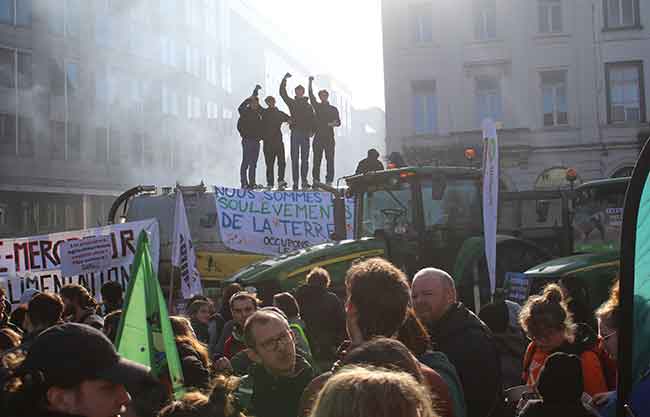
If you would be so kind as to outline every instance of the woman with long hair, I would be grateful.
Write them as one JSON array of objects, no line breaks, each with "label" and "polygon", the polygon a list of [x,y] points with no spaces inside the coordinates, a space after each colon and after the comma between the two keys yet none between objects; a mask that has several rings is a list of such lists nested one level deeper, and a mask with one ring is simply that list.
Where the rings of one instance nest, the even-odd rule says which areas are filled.
[{"label": "woman with long hair", "polygon": [[210,362],[207,347],[198,340],[195,336],[190,322],[187,318],[178,316],[171,316],[170,319],[175,338],[176,345],[178,350],[186,386],[195,388],[201,390],[208,390],[210,383]]},{"label": "woman with long hair", "polygon": [[187,309],[187,315],[188,315],[193,329],[197,339],[201,342],[206,345],[209,343],[209,325],[212,312],[212,306],[210,302],[202,299],[198,299],[190,303]]}]

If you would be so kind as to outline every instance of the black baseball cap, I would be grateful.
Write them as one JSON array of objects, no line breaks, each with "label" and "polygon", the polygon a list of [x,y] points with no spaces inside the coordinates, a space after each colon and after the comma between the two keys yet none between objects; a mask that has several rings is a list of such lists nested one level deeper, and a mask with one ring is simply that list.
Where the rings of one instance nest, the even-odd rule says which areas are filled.
[{"label": "black baseball cap", "polygon": [[84,324],[68,323],[49,328],[38,336],[30,348],[21,367],[24,373],[40,372],[48,386],[73,387],[87,380],[99,379],[130,386],[147,382],[153,378],[148,367],[120,357],[112,343],[102,332]]}]

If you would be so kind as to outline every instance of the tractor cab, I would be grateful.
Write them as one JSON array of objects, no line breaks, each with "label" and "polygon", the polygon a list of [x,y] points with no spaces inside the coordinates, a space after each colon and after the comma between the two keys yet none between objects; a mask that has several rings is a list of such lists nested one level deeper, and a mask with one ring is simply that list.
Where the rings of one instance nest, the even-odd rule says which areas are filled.
[{"label": "tractor cab", "polygon": [[431,263],[434,256],[436,265],[451,270],[455,256],[466,237],[481,234],[480,171],[469,168],[419,167],[375,172],[347,178],[348,194],[355,198],[355,238],[373,237],[384,240],[388,256],[394,263],[410,273]]}]

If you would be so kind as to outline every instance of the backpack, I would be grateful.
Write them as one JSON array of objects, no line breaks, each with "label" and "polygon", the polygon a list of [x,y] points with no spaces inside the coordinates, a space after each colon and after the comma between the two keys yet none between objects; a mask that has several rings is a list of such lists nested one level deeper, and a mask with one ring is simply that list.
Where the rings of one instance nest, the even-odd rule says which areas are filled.
[{"label": "backpack", "polygon": [[[568,353],[575,354],[580,357],[585,352],[589,351],[596,355],[599,361],[607,387],[611,390],[616,389],[617,375],[617,371],[615,363],[610,357],[600,342],[598,337],[596,341],[587,345],[583,345],[573,351],[565,352]],[[532,362],[534,356],[537,350],[537,346],[533,341],[533,350],[527,351],[524,357],[523,372],[522,376],[524,383],[527,383],[529,374],[528,370]]]}]

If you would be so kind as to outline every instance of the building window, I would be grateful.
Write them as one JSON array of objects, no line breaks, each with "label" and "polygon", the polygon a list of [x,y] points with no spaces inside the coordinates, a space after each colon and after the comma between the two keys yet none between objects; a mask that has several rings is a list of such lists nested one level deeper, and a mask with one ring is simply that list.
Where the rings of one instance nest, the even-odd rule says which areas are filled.
[{"label": "building window", "polygon": [[2,48],[0,48],[0,87],[4,88],[11,89],[15,88],[15,79],[14,75],[15,73],[14,69],[15,65],[15,55],[14,50]]},{"label": "building window", "polygon": [[166,114],[178,116],[179,114],[179,94],[163,84],[162,89],[162,110],[163,114]]},{"label": "building window", "polygon": [[14,20],[14,0],[0,0],[0,23],[9,24],[13,24]]},{"label": "building window", "polygon": [[0,0],[0,23],[1,23],[19,26],[31,26],[32,18],[32,0]]},{"label": "building window", "polygon": [[35,151],[34,140],[34,122],[33,118],[24,116],[18,116],[18,154],[22,156],[29,157],[33,156]]},{"label": "building window", "polygon": [[187,115],[188,119],[201,119],[201,101],[199,97],[193,96],[187,96]]},{"label": "building window", "polygon": [[155,158],[154,145],[151,134],[144,133],[143,140],[143,157],[145,165],[149,166],[153,166],[155,162]]},{"label": "building window", "polygon": [[640,25],[639,6],[639,0],[603,0],[605,23],[605,29],[613,29],[638,26]]},{"label": "building window", "polygon": [[109,155],[110,161],[114,164],[120,164],[121,160],[121,154],[122,136],[120,131],[111,128],[109,131],[109,137],[108,135],[109,143]]},{"label": "building window", "polygon": [[32,0],[16,0],[16,26],[31,26],[32,22]]},{"label": "building window", "polygon": [[437,128],[437,102],[435,81],[429,80],[427,81],[416,81],[412,82],[412,92],[415,135],[434,134]]},{"label": "building window", "polygon": [[474,32],[476,40],[488,40],[496,38],[496,0],[474,0]]},{"label": "building window", "polygon": [[95,129],[95,162],[107,162],[108,158],[108,129],[104,127],[100,127]]},{"label": "building window", "polygon": [[66,70],[65,85],[67,96],[70,98],[75,98],[79,93],[80,76],[79,73],[79,64],[75,62],[68,62],[66,65]]},{"label": "building window", "polygon": [[618,63],[606,64],[606,76],[608,87],[608,121],[611,123],[622,122],[645,122],[645,100],[643,92],[643,66],[641,62],[631,62],[629,63]]},{"label": "building window", "polygon": [[489,118],[495,121],[502,121],[503,119],[501,98],[500,83],[497,78],[489,77],[476,78],[476,101],[478,121],[478,125],[481,126],[484,119]]},{"label": "building window", "polygon": [[65,150],[66,146],[65,141],[65,123],[58,121],[50,121],[50,154],[52,159],[57,160],[65,160]]},{"label": "building window", "polygon": [[560,33],[563,29],[563,25],[562,0],[538,0],[538,22],[539,26],[538,29],[540,33]]},{"label": "building window", "polygon": [[0,113],[0,153],[7,155],[16,155],[16,114]]},{"label": "building window", "polygon": [[22,90],[29,90],[32,86],[33,74],[32,57],[31,53],[28,53],[17,51],[17,60],[18,82],[18,88]]},{"label": "building window", "polygon": [[414,4],[409,6],[410,24],[412,31],[412,40],[416,43],[429,43],[433,41],[433,12],[431,3],[422,3],[420,4]]},{"label": "building window", "polygon": [[74,161],[79,161],[81,158],[81,132],[80,125],[76,123],[68,123],[67,126],[67,160]]},{"label": "building window", "polygon": [[549,71],[541,73],[543,110],[543,126],[550,126],[564,125],[568,124],[567,94],[566,81],[566,71]]},{"label": "building window", "polygon": [[64,4],[65,10],[65,33],[67,37],[79,37],[80,35],[81,9],[82,5],[80,0],[65,0]]},{"label": "building window", "polygon": [[133,134],[132,139],[130,145],[129,158],[134,166],[141,166],[143,157],[143,137],[142,133],[137,132]]}]

